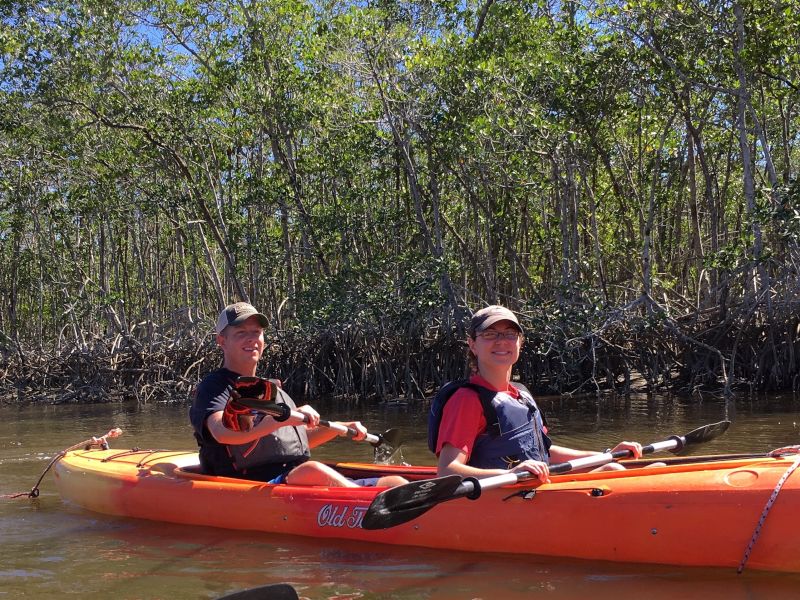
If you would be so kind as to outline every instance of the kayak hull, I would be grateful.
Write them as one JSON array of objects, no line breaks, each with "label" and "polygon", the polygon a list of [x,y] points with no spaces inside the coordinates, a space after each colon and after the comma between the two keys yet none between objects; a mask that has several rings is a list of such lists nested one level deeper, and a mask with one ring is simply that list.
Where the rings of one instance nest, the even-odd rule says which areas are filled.
[{"label": "kayak hull", "polygon": [[[277,485],[197,474],[197,453],[138,450],[82,450],[68,453],[54,465],[56,485],[64,500],[98,513],[192,525],[455,550],[525,554],[626,562],[738,568],[750,546],[746,568],[800,573],[800,467],[785,479],[778,494],[775,487],[794,464],[794,457],[761,458],[668,460],[665,467],[633,468],[623,471],[552,476],[550,483],[538,486],[530,482],[485,491],[477,500],[458,499],[435,507],[411,522],[380,531],[361,528],[362,517],[380,488],[338,488]],[[369,476],[383,473],[398,474],[413,480],[434,477],[434,467],[408,467],[343,463],[335,466],[350,476]],[[774,500],[755,540],[751,542],[770,498]]]}]

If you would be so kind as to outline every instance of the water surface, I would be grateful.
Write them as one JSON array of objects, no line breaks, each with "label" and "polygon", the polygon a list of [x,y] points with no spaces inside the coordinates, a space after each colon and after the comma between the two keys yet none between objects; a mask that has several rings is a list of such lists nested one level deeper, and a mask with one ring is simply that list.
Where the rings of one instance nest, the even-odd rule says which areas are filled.
[{"label": "water surface", "polygon": [[[233,591],[279,582],[290,582],[303,597],[313,600],[371,598],[410,599],[578,598],[646,598],[763,599],[799,597],[800,576],[750,572],[738,576],[733,570],[626,565],[474,552],[451,552],[181,526],[97,515],[62,503],[49,473],[42,482],[39,499],[0,499],[0,598],[49,598],[75,595],[86,600],[216,598]],[[649,444],[728,417],[733,423],[727,434],[691,453],[763,452],[779,446],[800,443],[800,401],[791,396],[727,403],[715,400],[696,402],[658,397],[636,396],[627,399],[545,398],[540,401],[556,444],[600,450],[623,438]],[[145,406],[123,405],[0,407],[0,495],[30,490],[57,451],[119,426],[125,435],[112,443],[113,447],[194,449],[186,405],[154,404]],[[316,407],[324,418],[360,418],[375,434],[396,426],[406,439],[401,458],[412,464],[433,464],[433,458],[426,448],[425,406],[383,406],[366,408],[318,403]],[[372,447],[341,439],[316,450],[317,459],[372,461]]]}]

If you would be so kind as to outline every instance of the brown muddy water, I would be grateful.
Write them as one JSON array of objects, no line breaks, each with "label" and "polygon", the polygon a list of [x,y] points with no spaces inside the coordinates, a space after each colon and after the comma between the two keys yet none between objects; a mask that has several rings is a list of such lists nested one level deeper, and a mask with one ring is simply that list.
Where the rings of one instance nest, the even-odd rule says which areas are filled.
[{"label": "brown muddy water", "polygon": [[[74,596],[84,600],[161,599],[215,599],[234,591],[279,582],[289,583],[308,600],[378,599],[417,600],[425,599],[608,598],[690,598],[744,600],[800,597],[800,575],[747,572],[737,576],[734,570],[626,565],[473,552],[450,552],[199,528],[119,518],[90,513],[61,502],[50,473],[42,481],[39,499],[0,499],[0,598],[56,598]],[[800,444],[800,398],[791,396],[754,399],[690,401],[653,396],[635,396],[627,399],[547,398],[539,400],[557,444],[600,450],[623,438],[649,444],[728,417],[733,423],[726,434],[691,453],[760,452],[790,444]],[[112,447],[194,449],[186,405],[169,404],[0,407],[0,495],[29,491],[57,451],[120,426],[125,436],[112,441]],[[403,432],[402,459],[411,464],[433,464],[426,446],[425,405],[363,407],[315,403],[324,419],[361,419],[375,434],[394,426]],[[372,461],[372,447],[340,439],[316,450],[315,457],[322,459]],[[701,539],[687,539],[686,544],[703,544]]]}]

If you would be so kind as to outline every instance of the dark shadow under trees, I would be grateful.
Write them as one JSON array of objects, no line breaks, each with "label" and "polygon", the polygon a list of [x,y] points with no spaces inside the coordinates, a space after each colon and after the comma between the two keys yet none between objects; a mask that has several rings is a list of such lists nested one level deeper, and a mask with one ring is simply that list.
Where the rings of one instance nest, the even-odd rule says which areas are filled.
[{"label": "dark shadow under trees", "polygon": [[[799,389],[800,298],[771,305],[768,319],[762,304],[724,311],[709,311],[673,318],[650,297],[642,296],[627,306],[603,311],[581,303],[518,308],[527,339],[515,374],[538,394],[650,391],[671,392],[686,395],[709,393],[722,396],[738,391],[779,391]],[[280,378],[291,395],[303,400],[330,397],[367,402],[402,399],[413,402],[430,396],[442,383],[465,375],[463,334],[432,314],[423,314],[399,327],[394,322],[358,321],[324,327],[269,332],[269,346],[262,363],[261,374]],[[82,349],[75,343],[49,350],[3,347],[0,375],[0,401],[7,403],[26,402],[46,403],[136,401],[142,403],[187,401],[200,377],[220,364],[220,354],[206,323],[175,331],[143,326],[128,336],[92,337]]]}]

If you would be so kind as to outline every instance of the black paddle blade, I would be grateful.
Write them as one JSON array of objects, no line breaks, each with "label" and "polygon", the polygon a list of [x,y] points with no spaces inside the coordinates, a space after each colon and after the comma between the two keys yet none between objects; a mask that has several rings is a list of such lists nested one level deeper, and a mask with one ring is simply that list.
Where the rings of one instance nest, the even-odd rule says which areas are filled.
[{"label": "black paddle blade", "polygon": [[725,433],[732,422],[725,420],[713,424],[709,424],[698,428],[684,435],[686,445],[689,444],[703,443],[711,440]]},{"label": "black paddle blade", "polygon": [[377,464],[391,464],[398,452],[402,443],[400,431],[396,429],[390,429],[385,432],[376,436],[379,438],[377,442],[372,444],[374,451],[374,462]]},{"label": "black paddle blade", "polygon": [[276,399],[280,382],[277,380],[271,380],[259,377],[240,376],[233,382],[233,396],[255,398],[261,399],[265,402],[270,402]]},{"label": "black paddle blade", "polygon": [[675,449],[669,450],[674,454],[679,454],[684,450],[686,446],[708,442],[725,433],[732,422],[724,420],[719,422],[702,426],[684,435],[674,439],[679,439],[682,443],[678,445]]},{"label": "black paddle blade", "polygon": [[248,409],[260,411],[275,417],[279,421],[288,419],[292,409],[286,404],[267,401],[262,398],[244,397],[238,398],[231,398],[229,402]]},{"label": "black paddle blade", "polygon": [[456,474],[443,477],[413,482],[385,490],[377,495],[370,505],[362,521],[362,528],[369,530],[386,529],[412,520],[423,514],[441,502],[459,497],[455,494],[462,482],[462,478]]},{"label": "black paddle blade", "polygon": [[272,584],[235,592],[221,597],[217,600],[298,600],[298,594],[290,584]]},{"label": "black paddle blade", "polygon": [[402,445],[401,433],[398,429],[392,428],[379,435],[380,441],[376,445],[387,445],[393,448],[396,448]]}]

